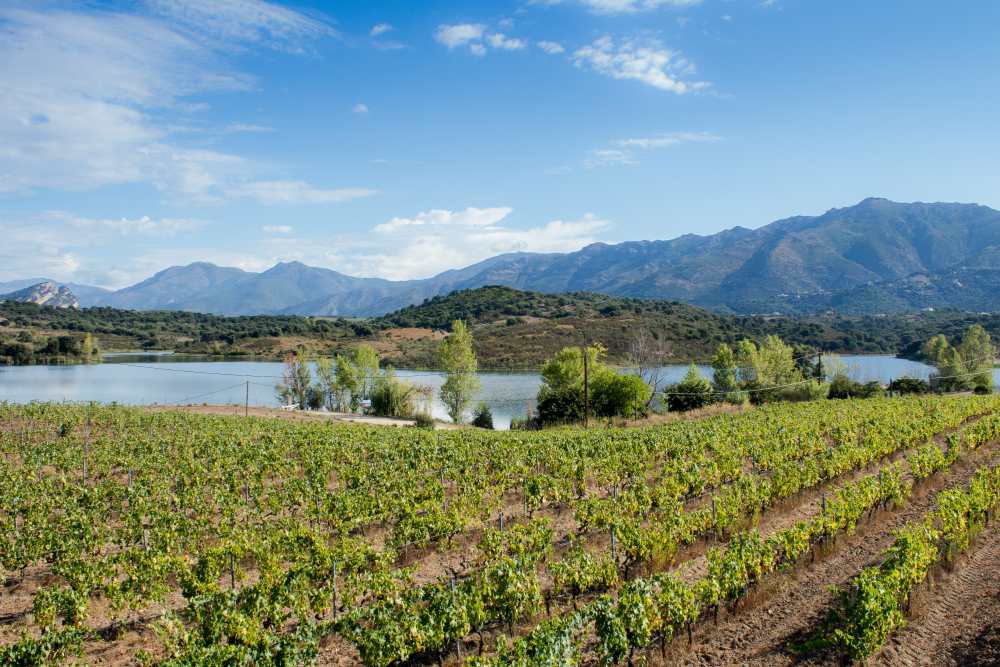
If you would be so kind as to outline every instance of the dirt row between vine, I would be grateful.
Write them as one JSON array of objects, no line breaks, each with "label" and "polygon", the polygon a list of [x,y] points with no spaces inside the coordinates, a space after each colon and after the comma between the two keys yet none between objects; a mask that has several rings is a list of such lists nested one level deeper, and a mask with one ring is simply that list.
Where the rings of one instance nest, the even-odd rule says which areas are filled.
[{"label": "dirt row between vine", "polygon": [[[718,627],[710,620],[702,621],[696,630],[692,647],[688,649],[683,641],[675,641],[668,651],[666,665],[764,665],[771,667],[790,665],[840,666],[843,654],[834,647],[800,652],[789,649],[789,643],[810,640],[835,600],[828,586],[846,587],[861,568],[880,564],[880,553],[894,542],[893,531],[920,520],[935,508],[937,492],[957,485],[967,485],[975,471],[985,463],[996,465],[1000,443],[995,441],[983,447],[974,455],[964,454],[947,474],[937,473],[915,486],[912,496],[902,509],[879,513],[861,522],[852,537],[841,535],[833,545],[819,551],[815,561],[809,556],[788,570],[771,574],[742,601],[736,614],[728,609],[720,615]],[[956,564],[954,575],[937,579],[934,595],[944,595],[941,605],[922,594],[916,596],[907,629],[890,637],[878,658],[892,665],[930,664],[951,664],[944,658],[915,662],[909,660],[915,655],[933,657],[945,638],[937,626],[929,626],[922,635],[915,634],[923,619],[921,609],[942,608],[934,612],[946,620],[948,605],[961,607],[961,600],[946,590],[964,570],[962,560]],[[974,564],[995,562],[998,555],[996,532],[992,526],[965,558]],[[970,598],[982,594],[981,588],[959,581]],[[650,665],[662,665],[658,650],[650,650]],[[908,639],[914,639],[916,646],[904,655],[898,654]]]}]

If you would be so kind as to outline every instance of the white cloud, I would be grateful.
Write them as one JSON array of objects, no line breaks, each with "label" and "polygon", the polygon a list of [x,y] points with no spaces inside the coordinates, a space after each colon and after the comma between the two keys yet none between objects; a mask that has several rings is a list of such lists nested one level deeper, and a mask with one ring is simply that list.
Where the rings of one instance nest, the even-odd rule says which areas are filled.
[{"label": "white cloud", "polygon": [[370,36],[374,37],[379,35],[385,32],[395,30],[390,24],[386,23],[375,25],[370,32]]},{"label": "white cloud", "polygon": [[498,23],[501,27],[510,28],[514,26],[515,20],[511,18],[501,19]]},{"label": "white cloud", "polygon": [[[47,211],[25,215],[23,220],[0,220],[0,235],[5,240],[0,246],[0,281],[30,277],[44,277],[62,281],[97,285],[110,288],[119,288],[147,277],[164,265],[145,273],[145,268],[137,273],[114,268],[119,263],[112,259],[96,259],[95,255],[123,255],[134,257],[141,246],[128,239],[136,237],[157,237],[161,239],[198,231],[211,224],[209,220],[168,218],[154,220],[146,216],[134,219],[92,219],[75,215],[66,211]],[[144,247],[157,249],[169,247],[161,240]]]},{"label": "white cloud", "polygon": [[556,174],[565,173],[572,170],[572,167],[568,166],[558,166],[544,171],[543,173],[550,174]]},{"label": "white cloud", "polygon": [[588,151],[589,157],[584,160],[584,166],[588,168],[618,164],[636,164],[637,162],[632,152],[628,150],[602,149],[594,149]]},{"label": "white cloud", "polygon": [[708,133],[691,133],[682,132],[676,133],[663,134],[648,138],[644,138],[623,140],[616,141],[615,144],[622,147],[635,146],[643,148],[655,148],[671,146],[693,142],[711,142],[723,140],[722,138]]},{"label": "white cloud", "polygon": [[[249,163],[238,157],[205,150],[190,150],[179,147],[176,134],[192,130],[187,117],[207,107],[183,102],[185,95],[253,90],[256,79],[227,65],[223,55],[254,45],[300,53],[306,41],[336,34],[322,22],[259,0],[152,0],[143,14],[90,11],[81,3],[72,11],[27,5],[0,8],[4,34],[0,46],[0,136],[4,136],[0,151],[0,192],[29,191],[36,186],[67,190],[85,190],[110,184],[149,182],[164,190],[182,193],[188,201],[218,201],[206,189],[238,176],[248,177]],[[265,131],[269,129],[235,122],[217,129],[218,134],[240,131]]]},{"label": "white cloud", "polygon": [[512,212],[508,207],[487,209],[472,208],[459,212],[436,210],[419,214],[412,219],[398,218],[375,228],[376,234],[344,236],[328,239],[272,239],[267,243],[276,250],[275,261],[298,260],[310,265],[328,267],[346,274],[400,280],[430,277],[448,269],[462,268],[498,254],[521,250],[529,252],[572,252],[598,240],[597,235],[611,227],[608,222],[589,215],[577,221],[556,221],[523,230],[498,224]]},{"label": "white cloud", "polygon": [[503,33],[497,33],[489,35],[488,40],[490,44],[493,48],[508,50],[522,50],[527,48],[527,42],[523,40],[514,38],[507,39]]},{"label": "white cloud", "polygon": [[453,212],[445,210],[432,210],[428,213],[420,213],[413,219],[393,217],[389,222],[376,226],[373,231],[377,233],[388,233],[404,227],[426,226],[439,226],[448,225],[467,229],[490,226],[500,221],[511,213],[513,209],[506,207],[479,209],[470,206],[467,210],[460,212]]},{"label": "white cloud", "polygon": [[730,15],[725,15],[721,16],[722,19],[728,22],[732,22],[733,20],[732,16]]},{"label": "white cloud", "polygon": [[358,103],[353,109],[354,113],[365,114],[369,113],[369,109],[366,105],[362,103]]},{"label": "white cloud", "polygon": [[[676,8],[700,4],[702,0],[576,0],[576,4],[584,5],[596,13],[608,14],[629,13],[644,10],[652,10],[664,5]],[[540,0],[550,5],[559,4],[564,0]]]},{"label": "white cloud", "polygon": [[390,41],[373,42],[373,45],[377,48],[382,51],[389,51],[402,49],[406,48],[404,44],[394,41],[388,40]]},{"label": "white cloud", "polygon": [[486,53],[486,48],[481,44],[470,44],[470,50],[473,55],[480,56],[484,56]]},{"label": "white cloud", "polygon": [[236,122],[233,122],[225,129],[229,132],[267,132],[274,131],[273,128],[245,124]]},{"label": "white cloud", "polygon": [[293,232],[293,227],[289,225],[266,225],[261,228],[262,232],[269,234],[289,234]]},{"label": "white cloud", "polygon": [[615,78],[637,80],[654,87],[680,94],[700,90],[710,85],[706,82],[687,82],[679,80],[678,74],[694,74],[694,67],[676,52],[665,49],[656,40],[628,40],[616,48],[611,37],[603,37],[586,47],[577,50],[574,54],[576,58],[575,65],[582,68],[587,66],[596,71]]},{"label": "white cloud", "polygon": [[352,199],[374,195],[378,191],[361,188],[351,188],[332,190],[318,190],[313,188],[307,183],[300,181],[267,181],[247,183],[227,188],[226,193],[230,196],[238,198],[253,198],[264,204],[292,204],[344,202]]},{"label": "white cloud", "polygon": [[554,54],[561,53],[565,50],[563,46],[557,43],[548,41],[540,41],[536,43],[538,47],[542,49],[546,52],[550,54]]},{"label": "white cloud", "polygon": [[450,49],[467,44],[472,41],[481,39],[483,32],[487,27],[485,24],[462,24],[458,25],[440,25],[434,36],[437,41],[445,45]]}]

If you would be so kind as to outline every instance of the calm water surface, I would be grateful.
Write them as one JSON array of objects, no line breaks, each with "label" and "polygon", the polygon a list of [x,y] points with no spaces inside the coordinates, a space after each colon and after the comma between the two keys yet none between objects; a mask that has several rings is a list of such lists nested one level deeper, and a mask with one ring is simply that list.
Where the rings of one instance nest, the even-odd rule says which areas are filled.
[{"label": "calm water surface", "polygon": [[[280,378],[283,364],[279,362],[214,360],[210,357],[179,357],[168,354],[106,354],[104,364],[73,366],[32,366],[0,368],[0,400],[19,402],[39,400],[101,401],[137,405],[181,403],[243,404],[249,392],[250,405],[278,406],[273,389]],[[496,428],[507,428],[512,414],[524,415],[529,403],[533,405],[540,383],[539,374],[532,372],[484,372],[479,374],[483,387],[482,399],[490,405]],[[843,356],[850,374],[859,381],[878,380],[884,382],[903,375],[925,378],[934,370],[931,366],[887,356]],[[445,379],[440,373],[421,371],[397,371],[399,376],[439,388]],[[666,367],[667,383],[679,380],[686,371],[686,367]],[[444,407],[436,401],[432,409],[436,417],[446,418]],[[711,367],[703,366],[698,369],[706,378],[711,376]]]}]

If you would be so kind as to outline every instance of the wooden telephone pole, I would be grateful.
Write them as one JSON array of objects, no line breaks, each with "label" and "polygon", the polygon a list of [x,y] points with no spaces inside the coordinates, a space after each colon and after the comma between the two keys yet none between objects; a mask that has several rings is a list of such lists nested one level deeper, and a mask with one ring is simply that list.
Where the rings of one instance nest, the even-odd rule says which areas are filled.
[{"label": "wooden telephone pole", "polygon": [[588,370],[588,348],[583,349],[584,375],[584,388],[585,410],[585,429],[589,428],[589,393]]}]

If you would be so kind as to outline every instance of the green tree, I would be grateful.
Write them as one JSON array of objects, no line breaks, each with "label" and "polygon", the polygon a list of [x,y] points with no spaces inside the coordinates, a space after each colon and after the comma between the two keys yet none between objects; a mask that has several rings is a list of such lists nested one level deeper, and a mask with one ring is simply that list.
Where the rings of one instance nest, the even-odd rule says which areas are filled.
[{"label": "green tree", "polygon": [[446,407],[449,415],[455,423],[460,423],[469,407],[482,390],[481,384],[476,374],[477,364],[475,354],[472,349],[472,336],[463,320],[455,320],[452,326],[452,333],[439,343],[437,350],[437,357],[440,368],[446,372],[447,377],[439,392],[439,396]]},{"label": "green tree", "polygon": [[967,375],[966,382],[973,387],[992,387],[992,370],[996,355],[996,348],[991,342],[989,333],[981,326],[973,323],[967,330],[963,337],[962,342],[957,349]]},{"label": "green tree", "polygon": [[712,384],[714,391],[727,394],[737,389],[735,361],[732,350],[726,344],[720,344],[715,355],[712,360],[713,375]]},{"label": "green tree", "polygon": [[284,368],[281,381],[275,388],[275,395],[282,404],[290,404],[295,401],[301,410],[306,410],[311,380],[311,373],[305,358],[306,354],[304,347],[300,346],[294,354],[290,352],[284,357]]}]

